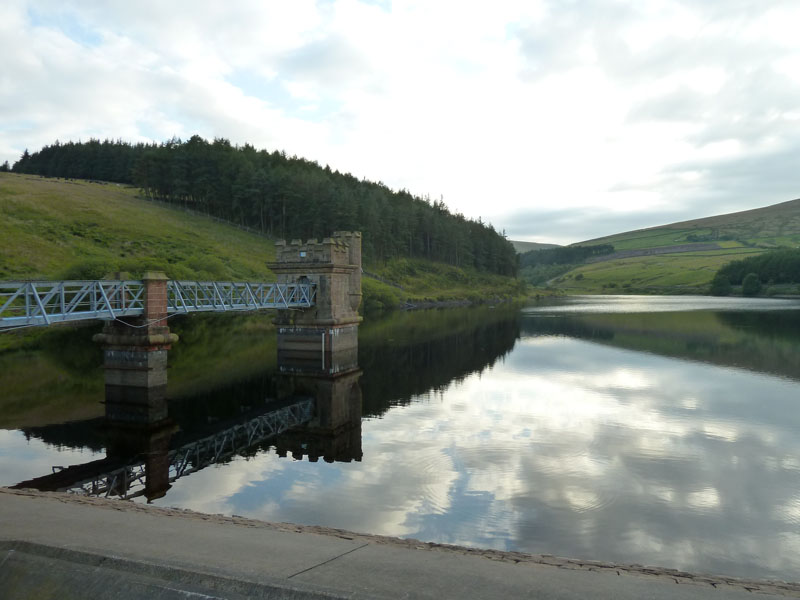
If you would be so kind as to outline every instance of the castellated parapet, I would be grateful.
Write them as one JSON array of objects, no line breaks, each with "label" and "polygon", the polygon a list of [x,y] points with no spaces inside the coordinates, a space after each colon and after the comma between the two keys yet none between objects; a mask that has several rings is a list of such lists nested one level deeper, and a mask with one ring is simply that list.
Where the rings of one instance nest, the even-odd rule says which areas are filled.
[{"label": "castellated parapet", "polygon": [[335,326],[359,323],[362,319],[357,312],[361,302],[361,232],[336,231],[332,236],[321,240],[311,239],[304,243],[298,239],[276,242],[276,262],[268,265],[277,275],[279,283],[287,284],[309,282],[316,284],[316,299],[314,308],[299,311],[279,310],[278,324],[306,326]]}]

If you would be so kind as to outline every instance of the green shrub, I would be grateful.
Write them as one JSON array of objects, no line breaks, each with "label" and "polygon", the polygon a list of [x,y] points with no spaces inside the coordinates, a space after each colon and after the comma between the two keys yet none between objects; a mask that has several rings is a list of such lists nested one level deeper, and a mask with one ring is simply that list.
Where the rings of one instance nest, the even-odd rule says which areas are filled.
[{"label": "green shrub", "polygon": [[203,256],[193,256],[184,263],[188,268],[196,274],[195,277],[199,279],[205,279],[218,280],[226,278],[228,270],[222,261],[218,258],[214,256],[205,255]]},{"label": "green shrub", "polygon": [[372,279],[364,278],[362,281],[362,311],[366,314],[383,310],[389,310],[401,306],[405,299],[401,290]]},{"label": "green shrub", "polygon": [[761,288],[761,283],[757,274],[755,273],[748,273],[744,278],[742,282],[742,291],[743,295],[748,296],[754,296],[758,294]]},{"label": "green shrub", "polygon": [[87,259],[77,263],[74,263],[64,271],[61,278],[67,280],[97,280],[102,279],[111,273],[118,270],[117,265],[113,264],[106,260],[100,259]]},{"label": "green shrub", "polygon": [[726,296],[731,293],[732,287],[729,277],[723,273],[718,272],[712,281],[710,290],[712,295],[719,296]]},{"label": "green shrub", "polygon": [[177,280],[198,280],[207,279],[204,277],[199,277],[197,272],[183,264],[179,264],[175,265],[171,265],[166,271],[166,273],[170,279]]}]

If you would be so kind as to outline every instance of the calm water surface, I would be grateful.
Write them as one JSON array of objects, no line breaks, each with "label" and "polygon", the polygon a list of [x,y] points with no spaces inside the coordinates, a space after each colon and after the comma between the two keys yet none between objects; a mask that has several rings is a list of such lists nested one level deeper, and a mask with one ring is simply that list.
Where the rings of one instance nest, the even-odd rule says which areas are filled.
[{"label": "calm water surface", "polygon": [[[450,543],[756,577],[800,580],[800,303],[794,301],[699,298],[592,297],[518,310],[478,309],[405,313],[362,324],[359,345],[362,423],[327,460],[310,461],[311,448],[301,434],[289,434],[176,481],[156,504]],[[88,340],[92,332],[63,334],[42,348],[0,355],[0,389],[6,389],[0,433],[0,485],[13,485],[51,472],[52,468],[104,459],[109,443],[102,427],[100,358]],[[170,412],[180,426],[171,443],[249,410],[272,394],[279,380],[272,341],[250,323],[236,330],[237,351],[220,348],[219,328],[232,329],[231,321],[189,320],[179,325],[182,338],[170,358]],[[77,349],[65,360],[63,345]]]}]

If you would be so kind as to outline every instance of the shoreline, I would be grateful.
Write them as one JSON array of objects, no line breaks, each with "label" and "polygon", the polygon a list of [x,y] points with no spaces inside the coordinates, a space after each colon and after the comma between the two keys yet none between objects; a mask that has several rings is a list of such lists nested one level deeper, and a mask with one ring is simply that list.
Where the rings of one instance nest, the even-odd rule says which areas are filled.
[{"label": "shoreline", "polygon": [[636,564],[624,564],[595,560],[577,559],[550,555],[477,548],[423,541],[413,539],[354,532],[330,527],[270,522],[236,515],[208,514],[187,509],[158,507],[126,501],[82,496],[72,494],[0,487],[0,497],[12,496],[51,501],[73,506],[90,506],[97,510],[112,511],[128,514],[136,513],[198,523],[213,524],[242,529],[324,536],[355,543],[416,551],[432,552],[453,556],[475,557],[488,561],[523,566],[552,568],[563,570],[602,573],[619,576],[632,576],[649,578],[654,581],[707,586],[717,589],[733,589],[795,597],[800,597],[800,582],[791,582],[779,580],[743,578],[724,575],[699,574],[676,569]]}]

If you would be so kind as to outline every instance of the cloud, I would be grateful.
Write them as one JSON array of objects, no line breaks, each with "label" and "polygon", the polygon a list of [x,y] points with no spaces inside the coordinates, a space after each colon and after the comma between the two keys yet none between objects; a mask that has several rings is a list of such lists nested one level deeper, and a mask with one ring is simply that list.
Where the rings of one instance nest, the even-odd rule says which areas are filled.
[{"label": "cloud", "polygon": [[97,459],[104,458],[104,453],[93,451],[89,449],[78,449],[63,447],[56,448],[35,438],[27,439],[22,431],[0,430],[0,486],[11,486],[38,476],[52,472],[55,465],[66,467],[85,463]]},{"label": "cloud", "polygon": [[671,168],[667,173],[679,176],[686,173],[701,173],[705,183],[702,195],[697,194],[698,199],[709,201],[711,210],[732,211],[772,204],[780,201],[794,199],[800,196],[800,177],[798,176],[797,157],[800,150],[800,140],[792,142],[789,146],[755,154],[739,156],[725,161],[698,160],[681,163]]},{"label": "cloud", "polygon": [[643,101],[632,107],[628,120],[633,123],[642,121],[687,122],[696,124],[697,131],[688,136],[688,140],[698,147],[731,140],[741,144],[743,149],[758,149],[762,144],[787,139],[796,139],[800,130],[800,115],[798,111],[797,98],[800,91],[800,84],[787,79],[773,68],[757,67],[745,78],[729,78],[712,94],[705,94],[684,85]]},{"label": "cloud", "polygon": [[[0,78],[0,160],[16,160],[24,148],[36,149],[57,139],[118,138],[142,141],[197,134],[289,152],[423,196],[443,197],[450,208],[530,239],[543,234],[528,213],[567,227],[574,219],[546,217],[563,209],[598,217],[597,225],[548,232],[551,239],[573,241],[655,223],[644,218],[693,219],[717,193],[715,173],[751,157],[794,152],[800,116],[794,105],[800,83],[800,45],[793,27],[800,10],[794,2],[695,3],[667,0],[654,4],[509,0],[492,5],[459,2],[386,4],[345,0],[319,4],[309,0],[280,4],[247,1],[228,7],[206,0],[190,3],[95,3],[15,0],[6,4],[0,24],[0,50],[5,58]],[[725,188],[730,205],[779,194],[790,186],[751,173],[744,200],[734,188]],[[684,165],[702,163],[701,177],[687,176]],[[530,232],[518,227],[530,221]]]},{"label": "cloud", "polygon": [[368,76],[371,68],[364,54],[343,38],[339,36],[330,36],[324,39],[312,42],[287,54],[279,63],[279,71],[290,73],[293,80],[310,81],[323,86],[331,86],[352,85],[353,80],[358,81]]},{"label": "cloud", "polygon": [[598,237],[678,221],[684,213],[676,209],[668,209],[631,212],[617,212],[593,206],[545,210],[533,209],[518,211],[506,216],[498,216],[495,221],[508,224],[503,226],[508,239],[521,239],[527,237],[534,240],[563,244],[585,241]]}]

